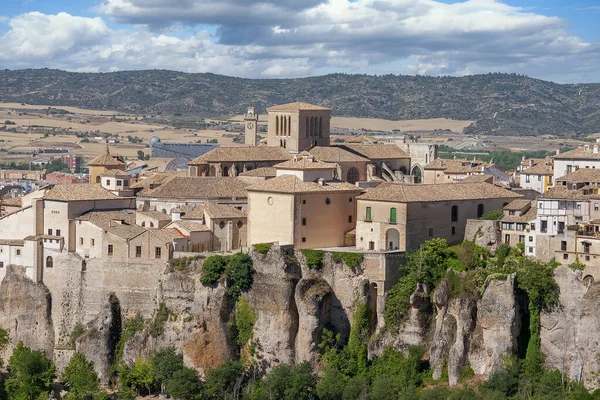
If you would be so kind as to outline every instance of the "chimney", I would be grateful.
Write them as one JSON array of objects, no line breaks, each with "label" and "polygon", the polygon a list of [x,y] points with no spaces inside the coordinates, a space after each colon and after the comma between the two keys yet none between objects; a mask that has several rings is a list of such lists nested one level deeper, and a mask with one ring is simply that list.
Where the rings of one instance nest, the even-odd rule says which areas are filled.
[{"label": "chimney", "polygon": [[323,178],[319,178],[318,181],[318,185],[321,186],[325,186],[325,179]]},{"label": "chimney", "polygon": [[560,149],[556,149],[556,155],[560,155]]}]

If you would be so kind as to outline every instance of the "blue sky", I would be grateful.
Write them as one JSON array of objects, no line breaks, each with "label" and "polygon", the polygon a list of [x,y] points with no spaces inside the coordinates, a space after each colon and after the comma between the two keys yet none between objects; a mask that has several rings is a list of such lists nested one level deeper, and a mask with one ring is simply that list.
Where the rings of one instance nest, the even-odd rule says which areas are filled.
[{"label": "blue sky", "polygon": [[600,18],[600,0],[462,0],[155,0],[105,0],[81,1],[3,0],[0,13],[0,68],[34,68],[45,67],[88,72],[159,68],[193,72],[209,72],[248,77],[294,77],[336,72],[386,74],[462,75],[491,72],[513,72],[558,82],[600,82],[600,29],[596,27]]}]

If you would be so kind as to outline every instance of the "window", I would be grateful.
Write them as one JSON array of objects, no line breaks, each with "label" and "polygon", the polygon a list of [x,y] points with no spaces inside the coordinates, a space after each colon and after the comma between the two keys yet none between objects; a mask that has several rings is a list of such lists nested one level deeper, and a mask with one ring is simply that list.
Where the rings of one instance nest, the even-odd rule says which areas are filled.
[{"label": "window", "polygon": [[429,232],[427,233],[429,233],[429,237],[433,237],[433,228],[429,228]]},{"label": "window", "polygon": [[80,237],[80,245],[83,245],[84,240],[83,237]]},{"label": "window", "polygon": [[160,259],[162,255],[162,248],[160,247],[155,247],[155,257],[156,259]]},{"label": "window", "polygon": [[585,261],[590,261],[590,256],[588,255],[585,256]]},{"label": "window", "polygon": [[126,180],[123,181],[123,186],[126,187],[128,187],[128,181]]},{"label": "window", "polygon": [[581,204],[579,203],[577,203],[577,208],[576,206],[577,210],[581,210]]},{"label": "window", "polygon": [[16,255],[19,256],[21,255],[21,250],[20,249],[16,249]]},{"label": "window", "polygon": [[515,211],[511,210],[510,212],[509,210],[509,215],[514,216],[515,215]]},{"label": "window", "polygon": [[529,242],[533,242],[533,236],[529,236],[528,239]]},{"label": "window", "polygon": [[528,247],[528,251],[531,255],[534,251],[534,248],[532,247]]},{"label": "window", "polygon": [[58,228],[56,231],[56,236],[61,236],[61,232]]},{"label": "window", "polygon": [[525,177],[526,179],[525,178],[526,183],[530,183],[530,175],[525,175]]},{"label": "window", "polygon": [[140,258],[142,255],[142,247],[140,246],[136,246],[136,250],[135,255],[136,258]]},{"label": "window", "polygon": [[594,205],[594,210],[597,211],[599,210],[599,205],[600,204],[596,203]]},{"label": "window", "polygon": [[53,268],[53,258],[50,256],[49,255],[46,259],[46,268]]},{"label": "window", "polygon": [[591,245],[591,243],[585,242],[583,243],[584,247],[584,252],[585,254],[589,254]]},{"label": "window", "polygon": [[353,202],[353,198],[351,196],[349,199],[349,202]]},{"label": "window", "polygon": [[452,236],[453,235],[457,234],[456,233],[456,227],[452,226],[451,229]]},{"label": "window", "polygon": [[302,225],[305,226],[306,224],[306,218],[302,218]]},{"label": "window", "polygon": [[0,261],[0,268],[4,268],[4,262]]},{"label": "window", "polygon": [[505,244],[509,245],[510,243],[510,234],[505,234],[504,240]]},{"label": "window", "polygon": [[122,186],[122,180],[117,180],[116,183],[117,186]]},{"label": "window", "polygon": [[372,219],[372,208],[370,207],[366,207],[366,219],[367,221],[371,221]]},{"label": "window", "polygon": [[306,242],[306,237],[302,237],[302,242]]},{"label": "window", "polygon": [[542,176],[540,175],[538,175],[538,181],[541,181]]},{"label": "window", "polygon": [[561,251],[566,251],[567,249],[567,242],[565,241],[561,241]]},{"label": "window", "polygon": [[352,223],[353,217],[352,219],[352,215],[351,215],[349,216],[348,217],[348,223]]},{"label": "window", "polygon": [[566,260],[568,260],[569,256],[568,253],[564,253],[563,255],[563,259]]},{"label": "window", "polygon": [[375,246],[375,243],[372,241],[370,241],[369,244],[369,250],[373,251]]},{"label": "window", "polygon": [[306,204],[306,200],[304,198],[302,201],[302,204]]},{"label": "window", "polygon": [[396,212],[396,208],[391,208],[390,211],[390,223],[396,223],[396,216],[397,218]]},{"label": "window", "polygon": [[224,229],[225,227],[225,223],[224,221],[220,221],[219,225],[220,229]]},{"label": "window", "polygon": [[113,245],[108,245],[108,255],[111,256],[113,255]]},{"label": "window", "polygon": [[558,233],[563,233],[564,231],[565,223],[563,222],[558,222]]},{"label": "window", "polygon": [[567,165],[566,170],[567,173],[571,173],[572,171],[572,167],[573,169],[572,165]]},{"label": "window", "polygon": [[519,243],[521,243],[525,242],[525,236],[523,235],[519,235]]},{"label": "window", "polygon": [[237,222],[237,228],[240,229],[242,228],[243,224],[243,223],[241,220]]},{"label": "window", "polygon": [[106,181],[106,185],[110,185],[110,181],[108,178]]},{"label": "window", "polygon": [[90,242],[92,247],[95,246],[95,239],[91,239]]},{"label": "window", "polygon": [[330,198],[326,198],[325,201],[326,205],[332,204],[331,203],[331,202]]},{"label": "window", "polygon": [[52,229],[48,229],[48,235],[52,236],[53,232],[53,230]]},{"label": "window", "polygon": [[534,232],[535,230],[535,225],[533,222],[530,226],[531,231]]},{"label": "window", "polygon": [[545,233],[547,232],[547,221],[543,220],[541,222],[541,227],[540,232]]},{"label": "window", "polygon": [[484,212],[484,205],[482,204],[478,204],[477,207],[477,218],[481,218],[483,216]]}]

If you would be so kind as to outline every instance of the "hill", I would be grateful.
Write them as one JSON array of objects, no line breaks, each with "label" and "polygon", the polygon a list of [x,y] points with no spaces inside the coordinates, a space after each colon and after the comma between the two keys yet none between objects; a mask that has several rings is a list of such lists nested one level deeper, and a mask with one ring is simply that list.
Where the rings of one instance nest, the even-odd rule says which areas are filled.
[{"label": "hill", "polygon": [[305,101],[331,107],[335,116],[370,117],[396,120],[413,119],[444,118],[478,121],[466,129],[466,133],[506,135],[532,135],[549,134],[561,136],[582,136],[600,131],[600,84],[559,84],[512,74],[490,74],[459,77],[435,77],[392,75],[379,76],[339,74],[293,79],[245,79],[205,73],[192,74],[162,70],[130,71],[107,73],[77,73],[46,69],[0,70],[0,101],[57,106],[76,106],[86,108],[137,113],[154,113],[211,116],[222,116],[242,113],[248,105],[255,105],[261,113],[270,105],[296,101]]}]

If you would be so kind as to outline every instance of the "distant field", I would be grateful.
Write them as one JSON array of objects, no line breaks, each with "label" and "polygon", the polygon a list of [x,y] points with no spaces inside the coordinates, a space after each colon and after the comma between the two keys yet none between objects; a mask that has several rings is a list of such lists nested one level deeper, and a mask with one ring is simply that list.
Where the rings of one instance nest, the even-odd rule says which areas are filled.
[{"label": "distant field", "polygon": [[[88,115],[102,115],[106,116],[121,115],[125,114],[114,111],[110,111],[104,110],[104,111],[84,109],[75,107],[67,106],[52,106],[52,108],[62,109],[70,112]],[[50,107],[43,105],[35,105],[16,103],[4,103],[0,102],[0,108],[7,108],[28,110],[44,109]]]},{"label": "distant field", "polygon": [[[399,130],[407,132],[422,131],[432,131],[438,129],[448,129],[455,132],[462,133],[465,128],[475,121],[463,121],[441,118],[431,119],[395,121],[382,119],[368,118],[336,117],[332,117],[331,124],[332,128],[353,129],[362,129],[378,131],[386,131],[391,132],[394,130]],[[264,113],[259,116],[259,122],[263,123],[267,123],[267,117]],[[243,121],[244,117],[242,114],[230,119],[234,121]]]}]

